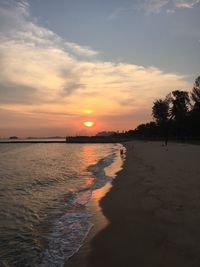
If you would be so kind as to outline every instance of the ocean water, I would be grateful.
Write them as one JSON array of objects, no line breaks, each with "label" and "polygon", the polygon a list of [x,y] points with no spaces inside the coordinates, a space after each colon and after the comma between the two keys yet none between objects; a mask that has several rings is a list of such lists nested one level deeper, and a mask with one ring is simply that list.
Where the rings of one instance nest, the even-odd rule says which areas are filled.
[{"label": "ocean water", "polygon": [[[62,267],[67,260],[79,249],[92,226],[90,221],[91,213],[87,205],[93,190],[100,188],[113,179],[120,166],[114,163],[120,158],[119,151],[123,146],[119,144],[0,144],[0,266],[19,267],[33,266],[50,267]],[[105,171],[109,167],[109,176]]]}]

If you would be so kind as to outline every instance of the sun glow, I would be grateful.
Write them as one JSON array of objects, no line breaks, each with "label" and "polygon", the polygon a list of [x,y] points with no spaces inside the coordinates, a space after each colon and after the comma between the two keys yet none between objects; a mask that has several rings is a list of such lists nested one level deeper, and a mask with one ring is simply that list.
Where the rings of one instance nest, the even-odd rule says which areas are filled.
[{"label": "sun glow", "polygon": [[89,109],[85,110],[82,111],[86,114],[92,114],[93,112],[93,110]]},{"label": "sun glow", "polygon": [[85,124],[83,125],[87,127],[91,127],[95,124],[93,123],[95,122],[87,121],[82,124]]}]

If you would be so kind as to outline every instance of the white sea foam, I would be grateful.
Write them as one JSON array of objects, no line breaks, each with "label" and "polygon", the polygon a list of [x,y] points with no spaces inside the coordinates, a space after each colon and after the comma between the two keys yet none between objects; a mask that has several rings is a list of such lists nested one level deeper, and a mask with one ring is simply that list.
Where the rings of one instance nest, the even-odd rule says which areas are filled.
[{"label": "white sea foam", "polygon": [[73,193],[73,197],[69,198],[72,200],[73,198],[73,203],[69,202],[72,210],[77,210],[77,212],[69,212],[64,215],[58,220],[54,223],[51,234],[48,239],[48,248],[45,252],[43,256],[41,267],[62,267],[66,261],[74,255],[80,248],[93,225],[91,224],[90,219],[91,215],[87,207],[87,203],[91,197],[93,190],[100,188],[110,181],[114,178],[114,174],[111,176],[106,175],[105,168],[113,164],[119,155],[119,145],[112,149],[112,153],[105,157],[99,160],[96,164],[90,165],[86,170],[91,173],[94,179],[94,183],[90,186]]},{"label": "white sea foam", "polygon": [[49,248],[45,251],[41,267],[42,266],[47,267],[59,267],[63,266],[65,261],[66,261],[78,251],[87,235],[92,227],[92,225],[89,221],[90,214],[86,210],[82,212],[72,213],[68,213],[61,217],[55,224],[53,228],[53,232],[49,238]]},{"label": "white sea foam", "polygon": [[92,190],[87,188],[87,189],[79,191],[76,195],[75,200],[74,200],[76,204],[82,205],[86,205],[91,197],[92,193]]},{"label": "white sea foam", "polygon": [[112,181],[113,177],[107,176],[105,172],[105,168],[112,164],[114,161],[116,157],[116,154],[114,153],[98,161],[98,163],[94,165],[92,165],[88,167],[88,171],[89,171],[93,174],[96,179],[91,188],[93,190],[100,188],[106,184],[108,182]]}]

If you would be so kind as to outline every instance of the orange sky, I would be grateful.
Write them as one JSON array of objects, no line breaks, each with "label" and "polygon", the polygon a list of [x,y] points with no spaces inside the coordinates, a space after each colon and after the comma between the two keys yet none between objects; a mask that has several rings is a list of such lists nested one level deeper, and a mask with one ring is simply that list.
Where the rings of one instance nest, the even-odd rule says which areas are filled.
[{"label": "orange sky", "polygon": [[[0,10],[4,17],[5,28],[0,37],[0,55],[3,55],[1,59],[0,90],[0,115],[1,119],[0,132],[0,137],[13,135],[26,136],[46,136],[84,134],[93,134],[100,131],[123,130],[134,129],[139,123],[150,121],[152,103],[156,98],[165,97],[167,93],[176,89],[189,90],[192,86],[183,75],[171,72],[165,72],[155,67],[147,67],[136,64],[102,59],[101,52],[88,47],[68,42],[52,31],[36,22],[31,17],[27,5],[16,5],[8,11]],[[89,129],[83,125],[83,121],[94,121],[94,126]]]}]

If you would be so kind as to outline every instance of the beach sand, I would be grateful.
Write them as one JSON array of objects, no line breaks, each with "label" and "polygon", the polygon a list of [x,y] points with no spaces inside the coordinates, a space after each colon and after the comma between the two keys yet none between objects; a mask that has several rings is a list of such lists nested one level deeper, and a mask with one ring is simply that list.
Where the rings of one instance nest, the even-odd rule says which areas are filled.
[{"label": "beach sand", "polygon": [[117,178],[113,181],[113,185],[109,191],[100,201],[100,205],[104,215],[108,221],[104,228],[98,232],[87,244],[88,250],[83,257],[78,256],[73,257],[78,261],[73,261],[65,266],[98,267],[127,267],[131,266],[138,267],[187,267],[191,266],[196,267],[200,267],[200,165],[199,161],[200,157],[200,146],[186,144],[170,143],[167,148],[162,146],[161,142],[141,142],[137,141],[126,143],[127,153],[126,160],[123,169],[118,174]]}]

